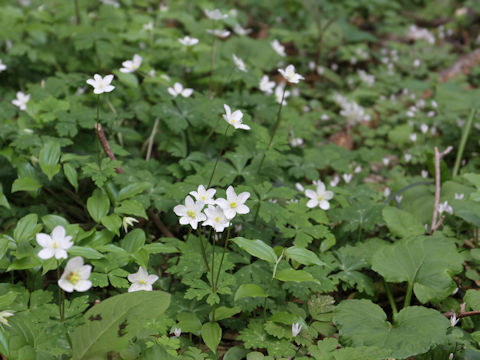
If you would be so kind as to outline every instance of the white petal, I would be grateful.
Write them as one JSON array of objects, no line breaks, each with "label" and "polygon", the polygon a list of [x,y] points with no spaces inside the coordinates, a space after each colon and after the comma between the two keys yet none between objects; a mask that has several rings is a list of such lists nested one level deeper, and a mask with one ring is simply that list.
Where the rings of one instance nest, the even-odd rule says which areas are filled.
[{"label": "white petal", "polygon": [[91,281],[87,280],[80,280],[74,285],[74,289],[77,291],[82,292],[86,291],[91,288],[92,284]]},{"label": "white petal", "polygon": [[114,90],[115,88],[115,86],[109,85],[105,88],[104,92],[110,92]]},{"label": "white petal", "polygon": [[226,113],[226,117],[229,118],[231,117],[231,111],[230,107],[226,104],[224,104],[224,108]]},{"label": "white petal", "polygon": [[53,248],[44,248],[38,253],[38,257],[45,260],[46,259],[48,259],[54,256],[55,252]]},{"label": "white petal", "polygon": [[228,209],[224,209],[224,213],[226,218],[229,220],[233,219],[235,217],[236,213],[236,211],[230,208],[226,208]]},{"label": "white petal", "polygon": [[53,241],[55,241],[57,242],[64,238],[66,234],[64,227],[59,225],[54,228],[51,235],[53,239]]},{"label": "white petal", "polygon": [[85,265],[78,269],[78,274],[81,279],[87,279],[90,277],[92,266],[90,265]]},{"label": "white petal", "polygon": [[243,192],[239,194],[237,198],[238,202],[242,203],[246,203],[244,202],[250,197],[250,193],[248,192]]},{"label": "white petal", "polygon": [[98,86],[97,82],[93,79],[89,79],[85,82],[88,84],[94,87],[97,87]]},{"label": "white petal", "polygon": [[306,207],[312,208],[316,207],[318,204],[318,200],[316,199],[312,199],[308,201],[306,205],[308,206]]},{"label": "white petal", "polygon": [[102,81],[102,77],[98,74],[94,74],[94,78],[96,82]]},{"label": "white petal", "polygon": [[193,93],[193,89],[189,88],[187,88],[183,90],[181,94],[182,94],[183,97],[190,97]]},{"label": "white petal", "polygon": [[55,258],[58,259],[62,259],[60,258],[67,259],[68,257],[67,252],[65,250],[61,249],[57,249],[53,252],[55,252]]},{"label": "white petal", "polygon": [[148,275],[147,282],[147,283],[151,285],[151,284],[155,283],[158,279],[159,277],[156,275]]},{"label": "white petal", "polygon": [[186,213],[186,207],[183,205],[176,205],[173,210],[177,216],[184,216]]},{"label": "white petal", "polygon": [[237,200],[237,196],[234,190],[233,186],[230,185],[227,189],[226,192],[228,201],[235,201]]},{"label": "white petal", "polygon": [[238,127],[238,128],[246,130],[250,130],[250,126],[249,126],[245,124],[240,124]]},{"label": "white petal", "polygon": [[[318,198],[318,194],[314,191],[310,189],[308,189],[305,191],[305,195],[310,198],[312,199],[316,199]],[[308,207],[308,204],[307,205]]]},{"label": "white petal", "polygon": [[239,214],[245,214],[249,213],[250,210],[249,209],[246,205],[241,205],[236,208],[236,212]]},{"label": "white petal", "polygon": [[73,284],[68,281],[65,279],[60,279],[58,282],[59,287],[65,291],[70,293],[73,292],[74,288]]},{"label": "white petal", "polygon": [[321,209],[326,210],[328,210],[330,206],[329,202],[325,200],[321,200],[319,204]]},{"label": "white petal", "polygon": [[39,245],[43,247],[49,247],[51,246],[53,242],[50,236],[50,235],[43,233],[39,233],[37,234],[36,235],[36,240]]},{"label": "white petal", "polygon": [[107,85],[111,83],[114,77],[114,75],[110,74],[108,75],[106,75],[103,80],[104,80],[105,84]]}]

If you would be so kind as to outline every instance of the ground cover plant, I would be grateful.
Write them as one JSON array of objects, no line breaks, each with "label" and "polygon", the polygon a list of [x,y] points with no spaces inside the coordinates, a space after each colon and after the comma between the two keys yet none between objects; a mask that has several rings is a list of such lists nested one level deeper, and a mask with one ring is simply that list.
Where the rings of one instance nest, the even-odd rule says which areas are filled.
[{"label": "ground cover plant", "polygon": [[480,359],[480,237],[479,111],[480,7],[477,1],[433,0],[318,1],[314,0],[225,1],[75,0],[71,1],[5,0],[0,2],[0,348],[1,359],[326,359]]}]

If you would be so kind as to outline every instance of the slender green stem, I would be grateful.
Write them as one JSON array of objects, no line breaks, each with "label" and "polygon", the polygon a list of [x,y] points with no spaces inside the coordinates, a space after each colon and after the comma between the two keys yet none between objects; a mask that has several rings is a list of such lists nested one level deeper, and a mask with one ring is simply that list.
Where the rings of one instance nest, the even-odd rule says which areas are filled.
[{"label": "slender green stem", "polygon": [[281,112],[283,105],[285,94],[288,86],[288,82],[285,86],[280,103],[278,111],[277,116],[276,122],[273,129],[267,149],[263,155],[257,170],[257,174],[259,174],[262,168],[266,155],[266,151],[270,149],[273,142],[274,137],[277,131],[280,124],[281,118]]},{"label": "slender green stem", "polygon": [[[205,264],[207,270],[207,274],[210,270],[210,269],[206,255],[205,247],[204,245],[202,235],[200,238],[201,251],[203,260]],[[209,238],[210,238],[212,231],[210,231],[210,233]],[[208,240],[207,241],[208,243]]]},{"label": "slender green stem", "polygon": [[466,144],[472,125],[477,110],[472,108],[470,111],[469,117],[468,117],[467,121],[464,126],[461,139],[457,153],[456,161],[455,162],[453,172],[453,176],[459,175],[458,174],[458,173]]},{"label": "slender green stem", "polygon": [[398,311],[392,294],[391,289],[388,283],[383,278],[383,283],[387,296],[389,302],[393,313],[393,317],[395,321]]},{"label": "slender green stem", "polygon": [[[97,134],[95,134],[96,140],[97,159],[98,167],[101,172],[101,156],[100,145],[100,141]],[[99,118],[100,100],[100,96],[97,96],[97,109],[96,124],[100,124],[99,123]],[[97,125],[95,127],[96,131],[97,129]]]},{"label": "slender green stem", "polygon": [[[65,294],[63,290],[58,286],[59,311],[60,323],[63,324],[65,317]],[[65,326],[65,330],[66,338],[71,348],[72,348],[72,341],[68,332],[68,330]],[[57,280],[60,280],[61,276],[60,267],[60,262],[61,261],[57,260]]]},{"label": "slender green stem", "polygon": [[210,58],[210,70],[209,89],[209,99],[213,98],[212,97],[213,76],[214,63],[215,57],[215,43],[216,37],[217,36],[213,35]]},{"label": "slender green stem", "polygon": [[223,251],[217,274],[216,278],[215,287],[217,289],[218,289],[218,285],[219,279],[220,274],[224,259],[228,243],[230,237],[230,233],[231,227],[229,227],[227,232],[227,236],[225,242]]},{"label": "slender green stem", "polygon": [[205,146],[209,138],[212,136],[216,129],[220,120],[221,119],[217,119],[217,121],[215,125],[210,131],[207,135],[202,142],[201,146],[200,147],[200,151],[203,152]]},{"label": "slender green stem", "polygon": [[74,0],[75,12],[75,24],[78,25],[80,21],[80,12],[79,7],[78,0]]},{"label": "slender green stem", "polygon": [[223,137],[221,146],[218,152],[216,160],[207,186],[207,190],[210,187],[219,159],[220,158],[223,151],[223,147],[225,142],[225,140],[228,130],[230,126],[228,123]]},{"label": "slender green stem", "polygon": [[407,291],[405,298],[404,304],[404,308],[410,306],[413,289],[413,283],[409,282],[408,284]]},{"label": "slender green stem", "polygon": [[265,294],[264,302],[263,307],[263,312],[264,322],[266,322],[266,308],[268,295],[271,289],[273,282],[274,278],[273,276],[270,282],[269,286]]},{"label": "slender green stem", "polygon": [[215,245],[216,239],[214,235],[212,238],[212,252],[211,271],[211,277],[212,289],[212,293],[215,293],[216,291],[214,279],[214,270],[215,252]]}]

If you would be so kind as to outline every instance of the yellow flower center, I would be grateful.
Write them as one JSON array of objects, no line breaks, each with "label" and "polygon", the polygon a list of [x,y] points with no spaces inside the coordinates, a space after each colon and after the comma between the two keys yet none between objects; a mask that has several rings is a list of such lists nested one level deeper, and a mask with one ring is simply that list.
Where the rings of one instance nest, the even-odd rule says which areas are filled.
[{"label": "yellow flower center", "polygon": [[215,219],[215,220],[218,224],[219,221],[219,219],[218,215]]},{"label": "yellow flower center", "polygon": [[74,285],[80,280],[80,278],[78,272],[70,272],[66,277],[66,279]]},{"label": "yellow flower center", "polygon": [[143,280],[139,280],[138,283],[142,284],[146,284],[147,283]]},{"label": "yellow flower center", "polygon": [[237,205],[236,202],[232,202],[230,205],[231,208],[236,208]]},{"label": "yellow flower center", "polygon": [[188,212],[187,210],[187,215],[192,218],[195,219],[195,213],[193,211],[189,210]]},{"label": "yellow flower center", "polygon": [[322,199],[322,196],[319,195],[318,197],[318,201],[322,201],[323,197]]},{"label": "yellow flower center", "polygon": [[53,244],[53,248],[56,249],[57,248],[57,244],[55,241]]},{"label": "yellow flower center", "polygon": [[203,201],[204,200],[207,198],[204,196],[201,197]]}]

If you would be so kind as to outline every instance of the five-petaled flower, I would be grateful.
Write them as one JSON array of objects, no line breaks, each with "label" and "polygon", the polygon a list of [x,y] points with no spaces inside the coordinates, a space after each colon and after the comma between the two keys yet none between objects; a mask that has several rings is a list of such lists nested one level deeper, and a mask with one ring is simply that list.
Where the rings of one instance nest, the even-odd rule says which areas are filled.
[{"label": "five-petaled flower", "polygon": [[302,326],[302,325],[298,322],[292,324],[292,336],[295,337],[301,332]]},{"label": "five-petaled flower", "polygon": [[189,88],[184,88],[182,84],[178,82],[177,82],[175,83],[174,83],[173,87],[170,87],[167,89],[170,95],[174,96],[172,97],[176,97],[179,95],[180,95],[186,98],[191,96],[193,92],[193,89]]},{"label": "five-petaled flower", "polygon": [[75,290],[81,292],[87,291],[93,285],[89,279],[92,269],[91,265],[85,265],[82,256],[76,256],[68,261],[61,278],[57,281],[60,288],[67,292],[72,292]]},{"label": "five-petaled flower", "polygon": [[135,54],[133,58],[133,60],[128,60],[123,62],[122,65],[123,66],[120,70],[121,72],[126,73],[131,73],[137,70],[141,65],[143,60],[142,56]]},{"label": "five-petaled flower", "polygon": [[25,94],[22,92],[17,92],[16,94],[17,98],[13,100],[12,99],[12,104],[18,107],[20,110],[25,111],[27,107],[27,104],[30,99],[30,95],[29,94]]},{"label": "five-petaled flower", "polygon": [[37,255],[42,259],[48,259],[54,257],[57,259],[67,258],[67,251],[73,244],[71,236],[66,236],[66,232],[63,226],[59,225],[55,227],[50,235],[44,233],[40,233],[36,234],[36,240],[39,245],[43,248]]},{"label": "five-petaled flower", "polygon": [[330,206],[329,202],[333,197],[334,193],[331,191],[327,191],[324,183],[320,181],[317,184],[317,189],[315,191],[308,189],[305,191],[305,195],[310,199],[307,203],[307,207],[312,208],[318,206],[324,210],[328,210]]},{"label": "five-petaled flower", "polygon": [[226,191],[227,199],[220,198],[215,201],[222,209],[227,219],[230,220],[234,218],[236,214],[246,214],[250,211],[248,207],[244,204],[250,196],[250,192],[243,192],[238,195],[235,192],[233,186],[229,186]]},{"label": "five-petaled flower", "polygon": [[215,200],[213,198],[216,192],[216,190],[212,188],[208,189],[206,189],[203,185],[199,185],[197,189],[197,191],[191,191],[189,194],[193,196],[196,200],[196,201],[200,201],[204,203],[206,205],[211,205],[215,204]]},{"label": "five-petaled flower", "polygon": [[139,267],[138,272],[133,274],[129,274],[127,278],[133,284],[129,287],[128,292],[132,292],[144,290],[145,291],[152,291],[152,284],[157,281],[159,277],[156,275],[149,275],[147,271],[143,267]]},{"label": "five-petaled flower", "polygon": [[295,72],[295,68],[294,65],[289,64],[285,69],[278,69],[278,70],[281,74],[289,83],[293,83],[295,84],[299,83],[299,81],[304,79],[305,78],[301,75]]},{"label": "five-petaled flower", "polygon": [[250,126],[243,124],[242,117],[243,119],[243,113],[239,110],[237,110],[232,113],[230,107],[224,103],[224,107],[226,114],[223,114],[223,118],[224,118],[226,122],[233,126],[235,129],[239,129],[250,130]]},{"label": "five-petaled flower", "polygon": [[269,95],[273,93],[273,89],[275,86],[275,82],[269,80],[269,76],[265,75],[261,78],[260,82],[259,87],[261,91]]},{"label": "five-petaled flower", "polygon": [[204,211],[208,219],[201,225],[206,226],[210,226],[214,228],[216,232],[223,232],[225,228],[229,226],[230,224],[229,220],[227,219],[223,210],[219,205],[215,207],[210,205]]},{"label": "five-petaled flower", "polygon": [[193,46],[195,45],[200,41],[196,38],[191,38],[190,36],[186,36],[183,38],[178,39],[178,40],[182,45],[187,46]]},{"label": "five-petaled flower", "polygon": [[179,205],[175,206],[173,210],[177,216],[181,216],[179,220],[180,224],[185,225],[190,224],[193,229],[197,229],[198,223],[206,220],[206,216],[202,212],[203,206],[204,208],[204,203],[200,201],[195,202],[190,195],[185,198],[185,205]]},{"label": "five-petaled flower", "polygon": [[232,57],[235,64],[238,69],[239,70],[243,72],[247,72],[247,70],[245,64],[242,59],[238,58],[235,54],[232,54]]},{"label": "five-petaled flower", "polygon": [[110,92],[114,90],[115,86],[111,85],[114,75],[110,74],[111,75],[106,75],[103,79],[99,74],[95,74],[93,79],[88,79],[86,82],[94,88],[94,94],[101,94],[105,92]]}]

